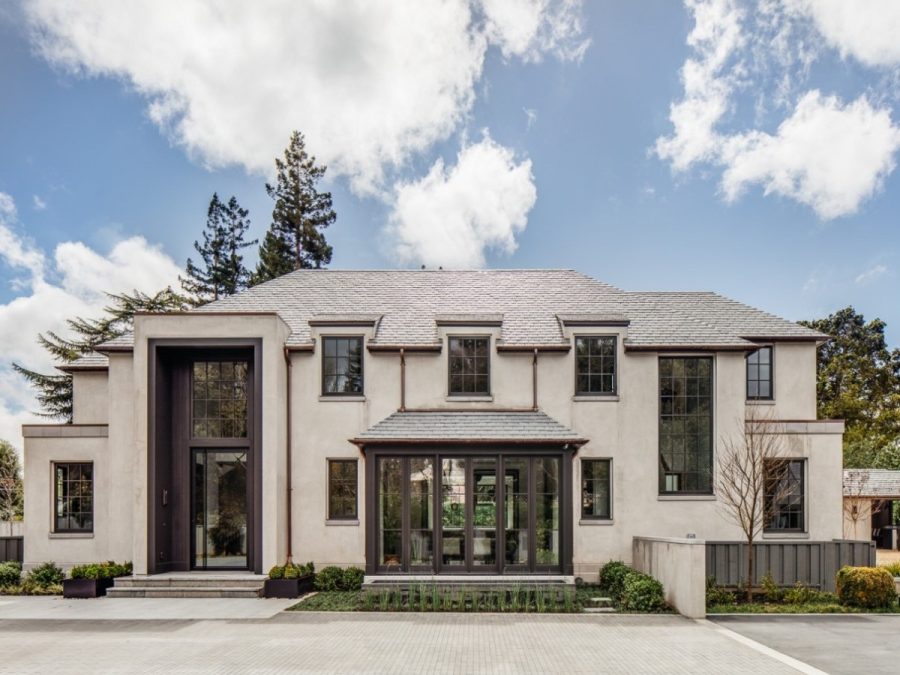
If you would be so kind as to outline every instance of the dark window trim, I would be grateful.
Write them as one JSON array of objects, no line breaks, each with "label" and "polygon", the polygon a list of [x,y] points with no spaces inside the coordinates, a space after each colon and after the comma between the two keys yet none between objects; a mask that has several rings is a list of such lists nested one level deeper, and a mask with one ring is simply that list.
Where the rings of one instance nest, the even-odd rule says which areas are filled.
[{"label": "dark window trim", "polygon": [[[95,483],[94,462],[91,460],[73,460],[69,461],[57,460],[51,462],[51,477],[53,484],[52,532],[60,534],[90,534],[94,532],[95,506]],[[89,465],[91,468],[91,476],[90,480],[91,486],[91,526],[89,529],[85,528],[61,528],[57,527],[59,516],[58,510],[59,502],[59,487],[56,474],[57,467],[62,466],[71,466],[74,465]]]},{"label": "dark window trim", "polygon": [[[775,351],[774,344],[761,345],[755,350],[747,354],[745,358],[745,390],[746,400],[751,401],[774,401],[775,383],[775,362]],[[749,360],[751,355],[757,353],[762,349],[769,349],[769,396],[759,396],[761,395],[751,396],[749,393],[749,385],[750,381],[749,372],[750,363]],[[757,379],[757,382],[764,381]]]},{"label": "dark window trim", "polygon": [[[677,353],[660,355],[657,359],[657,394],[656,398],[658,407],[657,416],[658,433],[657,438],[658,486],[658,496],[672,496],[715,495],[716,453],[715,449],[716,379],[716,358],[712,355],[684,355]],[[706,360],[710,362],[710,477],[710,486],[708,490],[688,490],[682,489],[669,491],[664,489],[662,457],[662,418],[659,364],[664,359],[697,360]]]},{"label": "dark window trim", "polygon": [[[332,521],[358,521],[359,517],[359,476],[358,459],[354,458],[345,458],[338,457],[334,458],[326,458],[326,482],[327,486],[326,493],[326,508],[327,520]],[[340,463],[353,464],[355,469],[354,507],[353,505],[353,515],[338,516],[331,514],[331,465],[334,463]]]},{"label": "dark window trim", "polygon": [[[797,463],[801,464],[800,479],[800,489],[801,503],[802,507],[800,512],[801,522],[799,528],[776,528],[770,527],[769,522],[764,523],[763,530],[763,534],[773,534],[788,533],[799,534],[807,532],[807,471],[808,465],[807,458],[786,457],[782,458],[775,458],[768,461],[778,462]],[[765,493],[766,489],[766,481],[764,480],[764,509],[768,510],[765,504],[767,497]]]},{"label": "dark window trim", "polygon": [[[610,457],[581,457],[581,484],[579,487],[579,497],[581,501],[580,516],[580,520],[603,521],[612,521],[614,518],[614,513],[613,506],[614,502],[613,491],[613,459]],[[608,492],[609,504],[608,506],[609,516],[601,516],[590,514],[585,514],[583,500],[585,475],[584,470],[585,464],[590,462],[605,462],[609,465],[608,474]]]},{"label": "dark window trim", "polygon": [[[492,389],[491,373],[492,369],[491,365],[493,342],[491,334],[447,334],[447,397],[490,397]],[[451,385],[452,375],[450,366],[450,362],[453,357],[450,342],[455,339],[483,339],[487,340],[487,388],[486,392],[453,392]]]},{"label": "dark window trim", "polygon": [[[573,341],[574,363],[575,380],[574,387],[576,396],[608,396],[613,397],[618,395],[618,335],[614,334],[573,334]],[[612,378],[613,384],[612,391],[608,392],[599,392],[583,391],[579,389],[579,374],[577,344],[579,339],[589,339],[592,338],[611,338],[613,341],[613,369]]]},{"label": "dark window trim", "polygon": [[[322,347],[322,352],[320,360],[320,386],[321,396],[330,398],[353,397],[358,398],[365,395],[365,335],[359,334],[329,334],[325,335],[320,335],[320,339]],[[325,370],[324,366],[325,352],[325,341],[329,339],[358,339],[360,342],[360,391],[356,392],[327,392],[325,386]]]}]

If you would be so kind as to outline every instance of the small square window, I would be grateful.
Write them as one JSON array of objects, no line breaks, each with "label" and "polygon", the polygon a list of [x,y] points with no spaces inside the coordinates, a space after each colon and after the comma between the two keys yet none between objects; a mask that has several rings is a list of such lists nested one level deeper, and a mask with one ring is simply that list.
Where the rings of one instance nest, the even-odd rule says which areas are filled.
[{"label": "small square window", "polygon": [[449,348],[448,367],[449,377],[448,394],[453,395],[486,396],[490,395],[490,337],[466,337],[450,336],[449,341]]},{"label": "small square window", "polygon": [[363,395],[363,336],[350,336],[346,337],[330,336],[322,338],[323,347],[322,360],[322,394],[326,396],[357,395]]},{"label": "small square window", "polygon": [[616,336],[577,336],[575,340],[576,384],[576,395],[616,395]]},{"label": "small square window", "polygon": [[358,479],[358,464],[356,459],[349,460],[328,460],[328,520],[354,520],[358,518],[357,503]]},{"label": "small square window", "polygon": [[612,481],[611,460],[607,459],[582,459],[582,508],[581,515],[582,519],[588,519],[607,520],[611,519],[611,485]]}]

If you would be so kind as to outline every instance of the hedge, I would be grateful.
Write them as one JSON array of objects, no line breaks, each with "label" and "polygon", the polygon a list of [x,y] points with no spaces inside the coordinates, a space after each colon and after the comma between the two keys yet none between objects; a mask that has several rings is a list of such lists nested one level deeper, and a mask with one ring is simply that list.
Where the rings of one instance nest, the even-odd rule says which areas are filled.
[{"label": "hedge", "polygon": [[877,567],[855,567],[845,566],[839,570],[836,576],[836,591],[841,604],[849,606],[868,608],[888,608],[896,603],[897,597],[892,574],[885,569]]}]

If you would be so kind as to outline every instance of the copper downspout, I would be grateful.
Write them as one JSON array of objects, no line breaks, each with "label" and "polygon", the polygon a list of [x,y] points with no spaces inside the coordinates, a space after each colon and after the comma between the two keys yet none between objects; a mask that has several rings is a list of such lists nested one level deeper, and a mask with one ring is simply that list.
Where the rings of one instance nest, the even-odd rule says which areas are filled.
[{"label": "copper downspout", "polygon": [[286,548],[286,565],[292,564],[292,429],[291,425],[292,411],[291,399],[292,379],[292,364],[289,351],[285,346],[284,351],[285,362],[287,366],[286,375],[287,390],[286,397],[286,490],[287,503],[286,532],[287,537]]},{"label": "copper downspout", "polygon": [[400,388],[400,412],[406,411],[405,400],[405,351],[402,346],[400,349],[400,373],[401,377]]},{"label": "copper downspout", "polygon": [[537,381],[538,375],[537,371],[538,357],[538,350],[539,349],[535,348],[533,354],[533,404],[532,409],[536,411],[538,410],[538,398]]}]

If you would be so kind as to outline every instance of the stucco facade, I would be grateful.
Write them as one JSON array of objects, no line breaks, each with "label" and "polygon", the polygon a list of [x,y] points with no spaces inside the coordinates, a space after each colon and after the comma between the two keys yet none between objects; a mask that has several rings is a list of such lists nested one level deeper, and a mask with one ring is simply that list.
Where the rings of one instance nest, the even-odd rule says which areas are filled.
[{"label": "stucco facade", "polygon": [[[260,571],[285,560],[289,528],[294,560],[366,567],[368,509],[365,446],[350,442],[398,410],[537,410],[586,439],[572,455],[570,497],[561,507],[571,520],[572,573],[588,579],[609,559],[631,560],[633,537],[693,537],[711,540],[737,540],[742,535],[714,495],[666,495],[659,488],[660,357],[670,355],[709,356],[713,365],[713,441],[716,452],[761,410],[781,425],[786,441],[785,458],[804,459],[804,532],[764,536],[827,540],[842,538],[842,423],[816,420],[815,389],[816,337],[767,340],[774,353],[773,400],[747,402],[745,349],[707,347],[631,348],[633,324],[627,321],[560,322],[558,343],[515,349],[503,348],[509,337],[506,322],[438,322],[427,348],[379,348],[379,322],[344,317],[310,322],[302,345],[290,344],[297,329],[283,311],[232,311],[137,316],[131,342],[107,347],[108,366],[72,371],[75,396],[73,425],[25,427],[26,566],[48,560],[67,565],[109,559],[133,559],[136,574],[153,570],[154,553],[148,549],[148,518],[153,519],[153,495],[148,494],[149,439],[153,436],[151,354],[158,344],[213,348],[224,339],[250,339],[258,341],[260,433],[256,447],[261,459],[259,511],[261,550],[254,566]],[[93,462],[93,527],[90,533],[54,533],[53,465],[62,461]],[[490,337],[490,396],[449,396],[448,337],[474,334]],[[579,335],[616,337],[616,394],[584,397],[575,394],[576,353],[571,347]],[[323,337],[344,335],[362,336],[364,384],[359,396],[323,396]],[[593,520],[581,518],[582,459],[611,459],[611,519]],[[328,459],[358,460],[357,518],[328,520]],[[288,523],[288,465],[291,473],[290,527]]]}]

